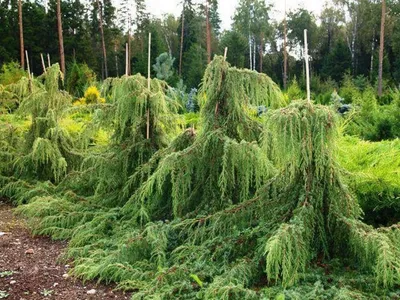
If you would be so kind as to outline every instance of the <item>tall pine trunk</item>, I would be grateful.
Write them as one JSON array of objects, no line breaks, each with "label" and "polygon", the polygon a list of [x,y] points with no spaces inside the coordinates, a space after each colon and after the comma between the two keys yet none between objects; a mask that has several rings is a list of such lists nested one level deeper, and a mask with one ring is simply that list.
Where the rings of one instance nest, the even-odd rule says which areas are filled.
[{"label": "tall pine trunk", "polygon": [[65,68],[65,59],[63,41],[63,32],[62,28],[61,9],[61,0],[57,0],[57,25],[58,29],[59,45],[60,63],[61,71],[64,75],[65,76],[66,69]]},{"label": "tall pine trunk", "polygon": [[259,73],[262,73],[263,71],[263,60],[264,44],[264,35],[263,31],[260,35],[260,41],[259,58]]},{"label": "tall pine trunk", "polygon": [[252,38],[253,48],[253,70],[256,70],[256,42],[254,34]]},{"label": "tall pine trunk", "polygon": [[18,3],[18,10],[19,24],[19,28],[20,46],[20,54],[21,66],[24,70],[25,64],[24,42],[23,33],[23,25],[22,6],[22,0],[19,0]]},{"label": "tall pine trunk", "polygon": [[378,96],[381,97],[382,95],[382,82],[383,68],[383,64],[384,44],[384,38],[385,22],[386,8],[386,4],[385,0],[382,0],[382,7],[381,24],[380,41],[379,60],[379,66],[378,85]]},{"label": "tall pine trunk", "polygon": [[284,47],[283,51],[284,56],[283,79],[283,85],[285,91],[287,87],[287,57],[287,30],[286,11],[286,0],[285,3],[285,7],[284,26]]},{"label": "tall pine trunk", "polygon": [[116,76],[119,77],[119,73],[118,56],[118,40],[116,40],[118,39],[114,40],[114,54],[115,62]]},{"label": "tall pine trunk", "polygon": [[372,82],[373,78],[373,68],[374,60],[375,44],[375,28],[373,31],[373,35],[371,43],[371,49],[370,66],[370,79]]},{"label": "tall pine trunk", "polygon": [[97,4],[99,13],[99,24],[101,36],[102,44],[103,60],[103,64],[104,68],[105,78],[109,77],[108,76],[107,60],[107,56],[105,43],[103,26],[102,7],[100,4],[99,0],[97,0]]},{"label": "tall pine trunk", "polygon": [[208,0],[206,2],[206,33],[207,51],[207,58],[209,64],[211,61],[211,29],[209,15],[209,7]]},{"label": "tall pine trunk", "polygon": [[127,75],[131,75],[132,74],[131,69],[131,59],[132,55],[131,46],[131,17],[129,14],[128,21],[129,26],[128,31],[128,57],[127,64],[128,62],[127,71]]},{"label": "tall pine trunk", "polygon": [[179,75],[181,78],[182,72],[182,63],[183,51],[184,33],[184,14],[185,4],[183,4],[182,16],[181,19],[182,19],[181,26],[181,34],[180,49],[180,53],[179,70]]}]

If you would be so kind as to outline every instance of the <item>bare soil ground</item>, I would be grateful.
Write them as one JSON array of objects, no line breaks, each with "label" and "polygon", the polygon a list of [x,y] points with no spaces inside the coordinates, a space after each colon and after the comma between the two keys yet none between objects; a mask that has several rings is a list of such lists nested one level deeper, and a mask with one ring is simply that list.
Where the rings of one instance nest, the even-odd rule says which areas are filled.
[{"label": "bare soil ground", "polygon": [[81,300],[86,299],[129,299],[130,296],[120,291],[112,291],[116,286],[97,285],[92,282],[83,283],[67,275],[70,266],[57,260],[67,245],[67,242],[53,241],[45,237],[33,237],[30,233],[23,218],[13,215],[12,206],[5,204],[0,198],[0,299],[14,300],[53,299],[73,300],[77,299]]}]

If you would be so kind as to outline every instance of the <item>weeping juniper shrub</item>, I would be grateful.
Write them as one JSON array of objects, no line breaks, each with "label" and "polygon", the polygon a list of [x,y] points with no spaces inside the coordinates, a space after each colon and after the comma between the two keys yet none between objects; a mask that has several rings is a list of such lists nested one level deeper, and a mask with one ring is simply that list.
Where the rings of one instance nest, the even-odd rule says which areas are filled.
[{"label": "weeping juniper shrub", "polygon": [[1,192],[12,198],[19,188],[21,193],[24,186],[29,186],[28,182],[33,182],[37,180],[44,181],[48,180],[54,183],[59,182],[65,175],[69,171],[73,170],[80,163],[80,157],[74,150],[74,142],[67,131],[61,126],[59,122],[71,104],[71,97],[65,92],[59,89],[62,77],[58,64],[49,68],[46,74],[34,80],[22,78],[20,83],[15,86],[15,94],[20,95],[24,98],[19,107],[17,113],[31,118],[31,124],[22,144],[18,146],[12,161],[14,172],[14,177],[3,188]]},{"label": "weeping juniper shrub", "polygon": [[19,126],[15,126],[12,124],[8,124],[0,127],[0,187],[7,181],[9,180],[9,177],[12,177],[14,172],[13,161],[15,161],[18,152],[18,148],[21,143],[22,139],[23,130]]},{"label": "weeping juniper shrub", "polygon": [[164,157],[146,182],[132,195],[130,200],[125,207],[126,210],[146,210],[149,217],[147,221],[153,220],[152,215],[168,218],[182,217],[191,212],[200,213],[208,213],[220,210],[228,205],[241,202],[248,198],[271,174],[272,168],[257,144],[262,128],[261,123],[250,117],[249,112],[250,105],[264,105],[275,108],[283,105],[283,98],[279,89],[271,79],[265,75],[254,72],[232,68],[220,57],[216,57],[206,70],[199,95],[205,99],[202,105],[200,126],[202,130],[198,134],[193,144],[187,148]]},{"label": "weeping juniper shrub", "polygon": [[[79,222],[72,235],[67,256],[75,258],[74,275],[87,279],[97,278],[101,280],[122,282],[121,288],[140,290],[134,297],[148,296],[173,297],[178,294],[192,296],[203,283],[215,282],[208,292],[212,298],[216,289],[218,293],[229,295],[232,288],[238,294],[256,294],[248,288],[258,269],[244,254],[248,249],[244,245],[246,241],[228,218],[231,204],[240,204],[252,197],[257,189],[274,174],[274,169],[257,143],[263,126],[249,115],[250,105],[266,105],[274,108],[283,105],[282,94],[269,77],[254,72],[232,68],[218,56],[208,68],[204,77],[202,91],[206,102],[202,104],[202,132],[196,133],[190,128],[172,142],[170,146],[155,153],[148,162],[137,167],[135,173],[129,177],[123,191],[130,198],[122,209],[117,208],[97,211],[94,216],[84,215],[88,222]],[[55,220],[60,228],[59,213],[50,217],[47,211],[41,224],[42,233],[52,231]],[[37,208],[48,199],[41,198],[36,200],[21,210],[28,214],[38,216]],[[234,283],[223,291],[218,288],[228,282],[230,277]],[[59,211],[55,203],[48,211]],[[77,213],[69,213],[66,219],[71,218]],[[207,266],[207,260],[216,263]],[[68,228],[66,235],[72,233]],[[125,131],[116,129],[116,133]]]},{"label": "weeping juniper shrub", "polygon": [[336,257],[346,257],[348,252],[364,268],[373,272],[377,284],[387,288],[399,282],[399,234],[396,224],[392,227],[375,229],[361,222],[362,212],[358,203],[343,183],[342,175],[335,156],[337,135],[335,116],[327,107],[310,104],[306,102],[295,102],[290,106],[272,114],[269,119],[269,127],[272,137],[268,145],[277,166],[283,166],[281,178],[277,182],[284,187],[279,204],[288,203],[292,209],[286,212],[282,223],[273,235],[268,238],[265,244],[266,270],[268,277],[281,281],[284,286],[290,286],[298,282],[306,271],[308,263],[319,255],[329,258]]},{"label": "weeping juniper shrub", "polygon": [[[112,123],[113,133],[110,143],[105,152],[88,156],[83,163],[83,170],[89,176],[88,181],[94,188],[93,193],[104,202],[105,198],[112,207],[119,203],[124,203],[126,198],[123,188],[129,177],[135,172],[136,168],[147,162],[155,152],[168,146],[172,136],[179,130],[176,124],[176,112],[178,108],[176,101],[166,96],[167,86],[165,82],[157,79],[151,80],[150,90],[147,89],[147,79],[139,74],[133,76],[123,77],[119,79],[110,79],[105,85],[103,93],[108,96],[110,104],[107,113],[98,114],[97,124],[105,124],[105,117]],[[147,138],[147,123],[149,119],[149,138]],[[146,117],[149,110],[149,118]]]},{"label": "weeping juniper shrub", "polygon": [[[87,279],[97,278],[101,280],[121,282],[121,288],[139,290],[135,297],[148,296],[173,297],[177,295],[193,296],[202,285],[213,283],[203,296],[214,297],[214,293],[229,295],[232,289],[237,295],[255,295],[254,291],[248,289],[259,271],[258,264],[247,258],[247,235],[242,236],[241,230],[248,230],[254,235],[246,219],[229,219],[232,205],[238,205],[232,211],[240,210],[240,205],[252,198],[256,190],[272,177],[275,170],[257,143],[262,131],[262,124],[250,116],[251,105],[264,105],[276,108],[284,104],[281,92],[269,77],[254,72],[232,68],[221,57],[217,57],[206,71],[201,92],[205,100],[202,104],[202,132],[196,133],[192,128],[178,136],[169,146],[155,152],[147,162],[141,160],[132,175],[125,177],[125,168],[119,167],[113,172],[104,173],[113,156],[104,159],[104,167],[98,165],[88,172],[102,184],[102,192],[93,197],[80,197],[72,192],[33,199],[31,203],[18,209],[28,216],[41,219],[36,228],[36,233],[49,234],[57,238],[71,238],[70,246],[65,256],[75,258],[74,275]],[[131,83],[131,90],[125,90],[118,96],[119,91],[113,89],[119,82],[108,82],[104,91],[112,100],[115,94],[123,122],[116,121],[115,138],[115,152],[119,154],[129,147],[140,147],[140,142],[147,146],[140,153],[145,153],[151,144],[162,140],[153,128],[154,141],[144,139],[145,109],[141,102],[126,96],[134,94],[132,87],[139,79]],[[121,210],[117,205],[111,208],[110,201],[119,191],[120,178],[127,178],[121,197],[129,199]],[[150,109],[154,114],[153,124],[162,120],[162,110]],[[128,156],[124,162],[134,163],[139,159]],[[136,112],[141,112],[142,119],[130,118]],[[115,189],[108,191],[103,188],[113,184]],[[105,184],[100,181],[113,180],[112,184]],[[145,89],[137,88],[141,95]],[[118,159],[110,165],[118,164]],[[253,214],[252,222],[256,222]]]},{"label": "weeping juniper shrub", "polygon": [[[69,173],[57,186],[53,186],[44,196],[34,197],[28,205],[22,207],[18,210],[40,221],[35,226],[34,233],[50,235],[58,239],[70,238],[75,231],[86,231],[79,226],[96,226],[99,219],[104,219],[105,215],[116,214],[127,198],[127,193],[146,178],[146,172],[136,181],[131,180],[129,186],[124,189],[126,183],[138,166],[147,163],[151,166],[152,162],[148,162],[155,152],[165,148],[169,143],[170,136],[177,130],[174,119],[177,108],[175,100],[165,97],[167,86],[163,81],[154,78],[151,82],[151,89],[147,90],[147,79],[140,75],[108,79],[103,88],[103,93],[108,99],[108,104],[102,104],[95,110],[93,120],[83,134],[82,139],[86,139],[100,127],[112,128],[113,132],[109,145],[102,151],[88,149],[80,169]],[[147,109],[149,109],[149,137],[147,140]],[[89,233],[86,241],[91,241]]]},{"label": "weeping juniper shrub", "polygon": [[18,149],[23,142],[21,126],[19,126],[10,120],[15,121],[15,115],[10,115],[30,93],[30,82],[28,78],[22,77],[17,82],[9,84],[5,86],[0,85],[0,117],[2,117],[1,122],[6,124],[0,127],[0,174],[1,178],[0,187],[7,181],[9,181],[9,177],[13,176],[13,172],[14,168],[13,163],[17,156]]},{"label": "weeping juniper shrub", "polygon": [[[85,280],[94,279],[118,282],[120,288],[135,291],[132,299],[194,299],[255,299],[279,296],[282,290],[290,291],[283,296],[307,295],[312,300],[320,295],[346,298],[363,295],[351,291],[335,276],[336,287],[326,289],[314,273],[313,262],[323,259],[333,263],[335,258],[351,260],[374,286],[388,288],[399,283],[399,235],[397,225],[375,229],[361,221],[362,210],[342,180],[342,172],[337,163],[336,153],[337,129],[336,114],[328,108],[303,101],[295,101],[288,107],[268,112],[266,127],[251,116],[252,106],[265,105],[277,109],[284,105],[280,91],[268,77],[255,72],[231,68],[221,57],[216,57],[206,70],[199,96],[201,108],[201,131],[187,130],[165,147],[155,151],[147,160],[142,160],[127,174],[121,166],[118,171],[105,172],[112,156],[105,156],[103,167],[88,168],[87,179],[92,175],[96,180],[117,174],[125,180],[106,178],[98,190],[104,192],[81,196],[81,189],[57,190],[64,184],[47,188],[46,196],[36,197],[18,210],[36,221],[36,232],[51,235],[55,238],[71,238],[65,257],[75,259],[72,274]],[[129,125],[116,126],[115,137],[118,144],[110,144],[118,154],[130,146],[129,139],[150,144],[144,137],[144,125],[147,106],[140,106],[141,120],[125,118]],[[123,201],[111,207],[112,193],[121,193]],[[117,82],[110,82],[106,91],[111,99],[117,91],[112,88]],[[120,114],[137,111],[129,108],[135,100],[131,98]],[[161,116],[154,114],[151,119],[154,125]],[[296,284],[306,283],[298,293]],[[359,285],[360,277],[348,284]],[[79,187],[80,180],[70,178]],[[117,189],[109,188],[117,182]]]}]

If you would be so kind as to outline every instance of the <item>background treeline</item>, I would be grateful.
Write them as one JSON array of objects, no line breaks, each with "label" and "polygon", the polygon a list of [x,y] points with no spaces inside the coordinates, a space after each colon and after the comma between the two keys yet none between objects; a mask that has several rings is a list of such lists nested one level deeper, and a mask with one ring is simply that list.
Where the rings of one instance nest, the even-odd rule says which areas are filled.
[{"label": "background treeline", "polygon": [[[232,20],[232,27],[228,30],[221,30],[221,22],[218,12],[218,0],[197,1],[189,0],[182,1],[182,16],[166,15],[158,19],[149,13],[144,0],[122,0],[118,9],[111,0],[92,1],[76,0],[62,0],[61,5],[65,57],[68,77],[73,62],[84,63],[97,74],[99,80],[106,77],[103,59],[102,41],[99,23],[99,6],[101,11],[107,60],[108,76],[119,76],[125,74],[125,44],[130,41],[130,73],[147,73],[147,51],[148,33],[152,32],[152,63],[161,53],[168,53],[172,58],[172,75],[168,77],[169,84],[176,85],[181,78],[188,89],[198,86],[208,62],[208,57],[222,53],[225,47],[229,48],[228,61],[234,66],[252,69],[266,73],[279,84],[284,85],[284,34],[286,25],[288,52],[288,81],[296,77],[301,88],[304,80],[304,63],[302,59],[303,29],[308,29],[311,60],[312,85],[317,91],[321,82],[328,82],[330,86],[341,83],[345,73],[360,81],[368,81],[374,86],[378,78],[382,4],[381,0],[335,0],[327,2],[319,16],[303,8],[287,11],[286,22],[272,20],[275,8],[259,0],[240,0]],[[59,61],[56,6],[57,0],[24,0],[22,4],[24,47],[29,52],[31,69],[36,75],[42,72],[40,53],[50,54],[52,64]],[[397,86],[400,81],[400,24],[399,19],[400,1],[386,1],[383,71],[384,91],[389,86]],[[17,0],[0,0],[0,66],[8,62],[20,60],[20,49]],[[158,73],[153,68],[154,76]]]}]

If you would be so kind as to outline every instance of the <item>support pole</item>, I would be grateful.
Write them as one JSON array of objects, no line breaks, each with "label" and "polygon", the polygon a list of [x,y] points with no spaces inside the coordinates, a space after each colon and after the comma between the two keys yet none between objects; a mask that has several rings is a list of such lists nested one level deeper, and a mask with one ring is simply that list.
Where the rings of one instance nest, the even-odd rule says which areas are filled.
[{"label": "support pole", "polygon": [[[148,88],[149,94],[151,91],[151,79],[150,74],[151,68],[150,63],[151,65],[151,31],[149,34],[148,54]],[[147,139],[151,138],[150,137],[150,114],[149,107],[150,95],[148,96],[147,107]]]},{"label": "support pole", "polygon": [[228,47],[225,47],[224,54],[224,61],[225,61],[227,57]]},{"label": "support pole", "polygon": [[129,73],[128,69],[129,71],[128,58],[129,52],[128,47],[128,43],[126,43],[126,66],[125,75],[128,76],[128,71]]},{"label": "support pole", "polygon": [[27,65],[28,76],[30,80],[31,78],[30,66],[29,59],[28,52],[29,51],[25,50],[25,53]]},{"label": "support pole", "polygon": [[309,64],[309,59],[308,50],[307,33],[307,29],[305,29],[304,32],[304,56],[306,68],[306,74],[307,92],[307,100],[310,104],[311,101],[310,96],[310,83]]},{"label": "support pole", "polygon": [[47,73],[46,70],[44,59],[42,52],[41,55],[40,53],[41,59],[43,71],[45,74]]},{"label": "support pole", "polygon": [[51,66],[50,56],[48,52],[47,57],[48,63],[48,67],[52,67]]}]

